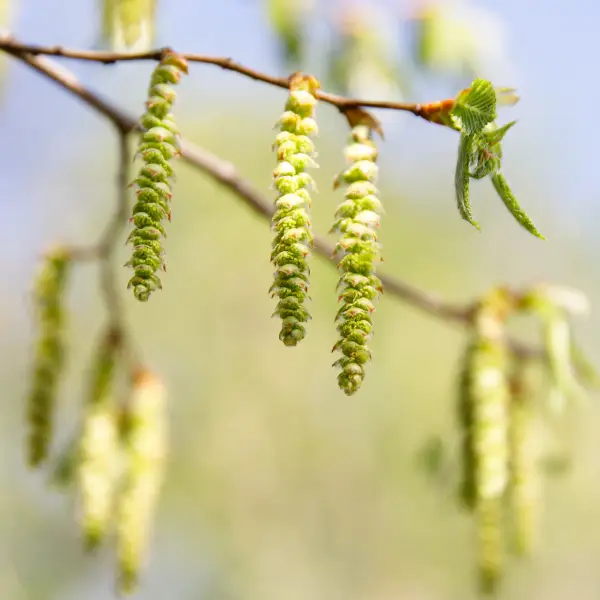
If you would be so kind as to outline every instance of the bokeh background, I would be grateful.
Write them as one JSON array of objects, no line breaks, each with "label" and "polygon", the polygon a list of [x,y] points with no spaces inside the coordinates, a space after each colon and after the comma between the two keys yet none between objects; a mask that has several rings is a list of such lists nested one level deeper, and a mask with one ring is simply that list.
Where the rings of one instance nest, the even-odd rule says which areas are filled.
[{"label": "bokeh background", "polygon": [[[419,312],[392,297],[384,297],[377,310],[373,361],[360,394],[347,399],[337,388],[330,349],[335,340],[335,271],[325,261],[314,259],[310,334],[300,347],[285,350],[277,339],[278,323],[270,318],[269,227],[237,198],[186,164],[179,165],[168,244],[169,267],[164,290],[143,306],[126,293],[127,269],[120,274],[127,315],[148,365],[167,381],[170,399],[171,455],[140,599],[223,600],[464,600],[475,596],[473,581],[474,541],[471,521],[457,509],[445,484],[424,474],[415,458],[430,436],[452,434],[456,368],[465,335],[459,328]],[[597,0],[479,0],[436,3],[448,29],[433,36],[437,46],[419,50],[416,23],[422,1],[306,1],[306,34],[300,65],[321,79],[326,89],[367,97],[429,101],[453,95],[476,75],[519,89],[521,103],[501,113],[501,121],[520,120],[505,141],[505,170],[520,200],[549,241],[541,243],[517,226],[485,181],[474,184],[472,196],[482,235],[459,219],[452,190],[457,135],[402,113],[378,111],[387,136],[381,147],[381,187],[387,212],[381,230],[387,272],[454,301],[470,300],[496,282],[519,286],[539,279],[574,286],[588,294],[594,310],[577,324],[577,335],[593,359],[600,360],[599,190],[597,179],[596,59],[600,50],[596,27],[600,11]],[[0,257],[0,596],[7,600],[106,600],[114,597],[110,548],[93,558],[82,555],[70,497],[48,489],[48,473],[30,473],[23,465],[24,407],[33,338],[28,294],[40,253],[53,241],[92,242],[113,208],[117,144],[111,127],[89,109],[19,63],[3,61],[0,112],[0,195],[2,243]],[[501,597],[513,600],[597,600],[600,596],[600,421],[595,397],[588,408],[570,416],[560,438],[575,458],[572,470],[546,483],[542,545],[533,561],[512,567]],[[285,92],[209,66],[194,65],[180,89],[177,111],[185,137],[236,164],[242,174],[270,196],[272,127],[283,107]],[[284,76],[296,67],[285,59],[271,7],[259,0],[167,0],[159,1],[155,45],[233,58],[259,70]],[[70,291],[70,369],[62,387],[57,449],[72,433],[85,387],[87,363],[105,317],[94,266],[79,266]],[[98,46],[99,8],[93,0],[11,0],[9,28],[21,41],[89,48]],[[331,191],[331,178],[341,167],[347,126],[333,108],[322,105],[317,112],[321,129],[314,228],[325,235],[341,193]],[[67,64],[86,84],[136,114],[142,109],[151,64],[96,65],[71,62]],[[359,16],[362,27],[354,55],[341,43],[340,32]]]}]

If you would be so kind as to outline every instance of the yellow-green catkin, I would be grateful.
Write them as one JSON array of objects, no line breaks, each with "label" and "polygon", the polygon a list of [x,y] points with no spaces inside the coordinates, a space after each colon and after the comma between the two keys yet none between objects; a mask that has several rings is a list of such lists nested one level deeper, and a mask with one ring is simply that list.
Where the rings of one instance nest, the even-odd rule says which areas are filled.
[{"label": "yellow-green catkin", "polygon": [[88,396],[85,404],[81,437],[79,443],[77,470],[80,505],[80,519],[85,548],[92,551],[102,542],[110,526],[114,492],[117,483],[119,458],[118,412],[113,391],[116,367],[120,348],[120,334],[110,328],[102,338],[95,354],[91,369]]},{"label": "yellow-green catkin", "polygon": [[540,473],[541,445],[534,397],[524,369],[522,365],[516,365],[511,376],[510,385],[511,392],[509,437],[510,459],[509,499],[511,515],[512,539],[512,551],[519,556],[530,556],[534,551],[537,539],[538,522],[541,505],[541,478]]},{"label": "yellow-green catkin", "polygon": [[152,74],[148,93],[147,112],[141,117],[141,124],[145,131],[141,135],[137,153],[141,157],[143,164],[138,176],[131,185],[136,185],[136,198],[131,219],[134,227],[127,241],[133,246],[132,258],[125,265],[133,268],[134,273],[128,284],[128,288],[133,288],[134,296],[140,301],[147,301],[154,290],[163,288],[157,272],[166,270],[162,240],[166,235],[163,220],[171,220],[171,211],[169,205],[172,195],[171,180],[174,174],[173,169],[169,161],[179,155],[179,132],[171,112],[176,95],[174,86],[188,69],[186,59],[173,52],[166,52]]},{"label": "yellow-green catkin", "polygon": [[119,592],[126,595],[134,592],[137,587],[140,571],[143,565],[146,548],[148,544],[153,516],[161,486],[167,449],[166,394],[162,383],[155,375],[148,371],[142,371],[135,375],[132,392],[125,416],[125,424],[122,430],[122,439],[126,464],[124,484],[119,497],[117,512],[118,576]]},{"label": "yellow-green catkin", "polygon": [[34,292],[34,307],[38,336],[36,344],[31,379],[31,386],[27,403],[28,440],[27,449],[28,462],[30,466],[38,466],[47,459],[53,431],[54,411],[58,384],[64,367],[65,349],[65,314],[64,299],[71,263],[69,250],[58,246],[46,254],[35,281]]},{"label": "yellow-green catkin", "polygon": [[102,19],[102,35],[104,39],[118,50],[136,48],[140,49],[148,47],[153,43],[155,27],[157,0],[100,0]]},{"label": "yellow-green catkin", "polygon": [[279,338],[285,346],[296,346],[306,335],[305,323],[311,318],[305,304],[308,293],[310,268],[307,261],[313,242],[309,213],[311,205],[310,190],[314,188],[314,180],[305,169],[317,166],[313,159],[316,155],[314,144],[311,138],[319,132],[315,119],[316,94],[319,84],[313,77],[297,73],[290,78],[289,94],[285,109],[279,120],[279,130],[274,145],[278,163],[273,173],[274,185],[278,195],[275,201],[275,211],[272,218],[272,228],[274,235],[272,242],[271,262],[275,266],[274,281],[269,291],[278,301],[274,314],[281,318],[281,327]]},{"label": "yellow-green catkin", "polygon": [[493,593],[497,588],[503,572],[504,539],[503,530],[503,505],[508,482],[508,458],[509,394],[505,371],[507,358],[504,340],[504,321],[508,305],[505,295],[500,291],[491,294],[482,302],[475,315],[470,349],[466,354],[465,370],[467,383],[463,385],[463,410],[467,416],[463,421],[471,427],[465,437],[471,444],[470,450],[463,455],[464,469],[471,468],[473,472],[463,477],[467,498],[474,502],[478,539],[478,567],[480,586],[483,593]]},{"label": "yellow-green catkin", "polygon": [[343,255],[338,265],[341,275],[338,285],[340,307],[336,317],[337,329],[341,337],[332,350],[343,354],[333,365],[341,370],[338,375],[338,385],[348,396],[354,393],[361,387],[365,374],[364,365],[371,359],[371,353],[368,344],[372,334],[374,301],[383,290],[381,282],[375,273],[377,263],[381,261],[380,248],[376,233],[379,224],[382,207],[376,185],[378,170],[376,163],[378,152],[372,137],[372,130],[364,125],[357,125],[352,130],[349,144],[346,148],[346,156],[350,166],[337,177],[334,186],[347,185],[345,200],[337,208],[332,232],[339,232],[341,236],[336,246],[336,253]]}]

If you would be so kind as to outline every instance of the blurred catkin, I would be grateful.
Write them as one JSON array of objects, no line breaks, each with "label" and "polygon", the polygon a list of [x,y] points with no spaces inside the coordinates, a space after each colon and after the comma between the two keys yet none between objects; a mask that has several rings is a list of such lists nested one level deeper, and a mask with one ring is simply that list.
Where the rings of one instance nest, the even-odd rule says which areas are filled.
[{"label": "blurred catkin", "polygon": [[151,526],[162,481],[167,448],[166,391],[161,381],[149,371],[141,371],[135,375],[131,395],[126,411],[121,431],[125,463],[124,484],[118,499],[117,516],[118,572],[118,586],[120,593],[127,595],[135,591],[138,581],[150,535]]},{"label": "blurred catkin", "polygon": [[84,409],[82,433],[80,443],[78,466],[78,478],[81,509],[81,522],[85,546],[91,550],[96,548],[103,540],[110,524],[114,491],[117,483],[119,458],[118,427],[118,412],[113,392],[115,372],[120,346],[120,334],[110,328],[103,336],[97,349],[91,366],[89,389]]},{"label": "blurred catkin", "polygon": [[31,378],[31,386],[27,403],[27,421],[29,426],[28,439],[28,463],[32,466],[38,466],[47,458],[53,432],[53,418],[58,384],[63,371],[65,360],[65,293],[71,264],[69,251],[61,246],[48,252],[45,256],[35,281],[34,292],[34,306],[37,331],[37,338]]}]

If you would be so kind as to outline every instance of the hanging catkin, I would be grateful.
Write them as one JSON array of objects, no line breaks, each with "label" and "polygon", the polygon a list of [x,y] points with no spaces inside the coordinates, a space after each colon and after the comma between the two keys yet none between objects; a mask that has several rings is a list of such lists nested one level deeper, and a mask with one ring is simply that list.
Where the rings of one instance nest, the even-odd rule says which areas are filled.
[{"label": "hanging catkin", "polygon": [[512,548],[515,554],[528,556],[534,551],[536,540],[540,506],[541,483],[540,470],[541,452],[539,431],[536,416],[535,398],[527,378],[526,368],[521,361],[515,363],[510,381],[511,398],[510,405],[510,433],[509,437],[510,459],[509,498],[511,512],[512,538]]},{"label": "hanging catkin", "polygon": [[120,347],[120,333],[112,329],[108,329],[101,339],[91,367],[89,389],[84,408],[84,413],[77,465],[81,514],[80,519],[86,548],[93,550],[103,541],[110,524],[114,491],[117,483],[119,459],[118,426],[118,412],[113,392],[116,364]]},{"label": "hanging catkin", "polygon": [[122,439],[125,464],[124,483],[117,503],[118,587],[121,594],[132,594],[136,589],[150,535],[151,525],[162,481],[167,448],[166,397],[165,389],[161,381],[149,371],[143,371],[136,374],[122,427]]},{"label": "hanging catkin", "polygon": [[340,238],[336,245],[336,253],[342,255],[338,267],[342,274],[338,283],[340,307],[336,317],[337,329],[341,337],[332,349],[343,354],[333,365],[341,370],[338,376],[338,385],[349,396],[360,388],[365,375],[364,365],[371,359],[371,353],[368,344],[372,334],[374,301],[382,291],[382,285],[375,273],[377,263],[381,261],[380,248],[376,234],[382,209],[376,184],[378,173],[376,161],[378,153],[370,128],[364,125],[357,125],[352,130],[345,156],[351,165],[337,177],[334,186],[347,185],[344,201],[337,207],[332,232],[340,232]]},{"label": "hanging catkin", "polygon": [[157,272],[166,269],[163,258],[164,252],[162,240],[166,235],[163,223],[165,219],[171,220],[170,202],[172,194],[171,183],[173,169],[169,161],[179,154],[178,130],[171,111],[176,95],[173,85],[180,80],[182,73],[187,73],[187,63],[184,58],[172,52],[166,52],[152,74],[146,112],[141,119],[141,124],[145,130],[141,135],[137,153],[144,163],[138,176],[132,184],[136,185],[136,199],[131,220],[134,227],[127,241],[133,246],[132,258],[125,265],[133,268],[134,273],[128,284],[138,301],[147,301],[154,290],[163,288]]},{"label": "hanging catkin", "polygon": [[503,503],[508,481],[508,448],[509,396],[505,373],[506,367],[506,350],[504,342],[504,321],[509,304],[502,291],[494,291],[482,301],[475,314],[471,341],[464,361],[460,399],[461,426],[469,428],[464,432],[463,457],[463,480],[461,494],[466,503],[474,508],[479,543],[478,548],[478,568],[481,588],[484,593],[491,593],[496,589],[503,571]]},{"label": "hanging catkin", "polygon": [[274,144],[278,163],[273,173],[274,185],[278,195],[275,201],[275,212],[272,218],[272,228],[274,235],[272,242],[271,262],[275,267],[274,280],[270,290],[271,296],[279,298],[274,314],[281,318],[281,328],[279,338],[286,346],[296,346],[306,335],[305,323],[311,318],[305,306],[309,284],[309,268],[307,260],[313,241],[309,213],[311,202],[309,190],[314,189],[314,179],[305,171],[309,167],[316,167],[314,144],[310,138],[319,132],[314,117],[318,82],[313,77],[297,73],[290,78],[288,99],[283,113],[279,120],[279,131]]},{"label": "hanging catkin", "polygon": [[47,252],[35,281],[34,298],[38,334],[31,378],[31,387],[27,401],[28,443],[27,453],[30,466],[38,466],[47,458],[52,436],[55,403],[58,384],[63,370],[65,360],[65,318],[64,297],[72,259],[67,249],[59,247]]}]

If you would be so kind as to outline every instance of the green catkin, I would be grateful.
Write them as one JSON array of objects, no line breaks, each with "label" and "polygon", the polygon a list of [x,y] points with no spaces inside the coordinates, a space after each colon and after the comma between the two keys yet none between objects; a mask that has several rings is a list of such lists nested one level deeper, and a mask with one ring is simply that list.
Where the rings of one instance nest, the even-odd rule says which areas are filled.
[{"label": "green catkin", "polygon": [[29,465],[33,467],[40,465],[47,458],[52,436],[54,407],[58,384],[64,366],[65,344],[65,321],[64,294],[68,279],[71,263],[69,251],[61,246],[48,252],[45,257],[35,282],[34,293],[34,304],[39,335],[36,345],[31,378],[32,383],[27,402],[27,420],[29,427],[27,452]]},{"label": "green catkin", "polygon": [[184,58],[172,52],[166,52],[160,63],[153,72],[148,93],[147,112],[141,117],[141,125],[145,130],[141,136],[137,151],[143,162],[139,175],[131,185],[136,185],[136,200],[130,221],[135,225],[127,241],[133,246],[132,258],[124,265],[133,268],[134,274],[128,284],[138,301],[147,301],[154,290],[163,288],[157,271],[166,270],[162,240],[166,235],[163,220],[171,220],[170,202],[172,194],[171,183],[173,169],[169,161],[179,154],[179,142],[178,131],[171,111],[175,98],[175,92],[172,86],[178,82],[182,73],[187,73],[187,63]]},{"label": "green catkin", "polygon": [[463,470],[472,469],[470,473],[463,476],[463,493],[473,506],[477,524],[478,544],[478,570],[481,591],[486,594],[495,592],[502,576],[503,564],[503,501],[508,482],[508,452],[509,394],[505,375],[506,349],[503,340],[503,325],[506,306],[503,295],[499,293],[488,297],[481,305],[475,316],[473,338],[465,357],[462,399],[463,422],[471,427],[465,434],[465,443],[470,443],[470,448],[463,455]]},{"label": "green catkin", "polygon": [[352,395],[361,387],[365,374],[364,365],[371,359],[371,353],[368,344],[372,334],[374,302],[383,290],[381,282],[375,273],[377,263],[381,261],[380,248],[376,234],[382,209],[376,184],[378,173],[376,162],[378,153],[370,128],[364,125],[358,125],[353,128],[346,151],[346,156],[350,166],[337,177],[334,186],[347,185],[345,200],[337,208],[335,215],[336,219],[331,231],[341,233],[335,252],[342,257],[338,265],[341,275],[338,284],[340,306],[336,318],[337,327],[340,337],[332,349],[343,354],[333,365],[339,368],[338,384],[345,394]]},{"label": "green catkin", "polygon": [[126,465],[124,486],[119,497],[117,511],[118,581],[119,593],[126,595],[133,593],[137,587],[139,576],[148,542],[151,523],[162,481],[167,447],[166,399],[165,390],[160,380],[150,372],[144,371],[137,374],[134,379],[132,394],[127,409],[126,424],[122,429],[122,436]]},{"label": "green catkin", "polygon": [[313,159],[317,156],[311,137],[319,133],[314,116],[318,83],[313,77],[296,73],[290,80],[288,101],[279,121],[279,132],[274,143],[278,164],[273,173],[274,185],[278,195],[275,201],[275,211],[272,218],[272,228],[274,235],[272,242],[271,262],[275,266],[274,281],[269,291],[278,301],[274,314],[281,318],[281,327],[279,338],[285,346],[296,346],[306,335],[305,323],[311,318],[305,304],[308,293],[310,268],[307,261],[313,242],[309,213],[311,205],[310,190],[315,185],[312,178],[305,170],[317,166]]},{"label": "green catkin", "polygon": [[535,549],[541,496],[540,457],[540,448],[534,401],[522,365],[516,365],[510,381],[511,396],[510,407],[509,449],[510,461],[509,500],[512,519],[512,549],[517,556],[530,556]]},{"label": "green catkin", "polygon": [[114,492],[118,475],[119,452],[118,433],[118,412],[113,393],[116,363],[120,346],[120,335],[112,330],[108,330],[101,340],[92,364],[90,385],[84,413],[82,433],[79,445],[77,468],[81,513],[80,518],[85,547],[89,550],[95,549],[103,540],[109,527]]}]

